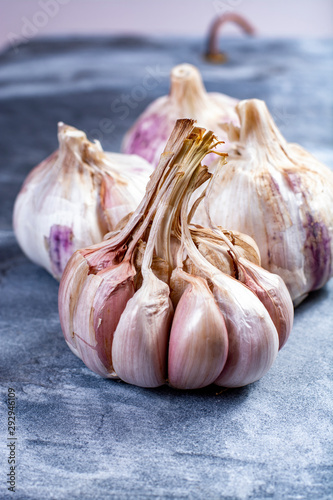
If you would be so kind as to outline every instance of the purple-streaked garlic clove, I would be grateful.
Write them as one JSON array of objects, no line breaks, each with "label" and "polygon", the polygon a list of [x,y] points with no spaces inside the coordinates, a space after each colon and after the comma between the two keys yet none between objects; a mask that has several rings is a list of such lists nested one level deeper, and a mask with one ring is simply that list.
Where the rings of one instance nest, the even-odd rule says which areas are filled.
[{"label": "purple-streaked garlic clove", "polygon": [[141,287],[129,301],[121,317],[114,335],[112,350],[112,358],[115,371],[120,378],[128,383],[143,387],[157,387],[165,383],[167,374],[167,349],[169,334],[173,316],[173,307],[169,295],[169,286],[155,277],[152,271],[147,271]]},{"label": "purple-streaked garlic clove", "polygon": [[188,284],[176,308],[170,335],[168,363],[168,380],[172,386],[181,389],[196,389],[212,384],[222,370],[226,361],[228,352],[228,336],[225,321],[205,280],[199,277],[192,277],[179,270],[174,271]]},{"label": "purple-streaked garlic clove", "polygon": [[89,266],[88,261],[77,251],[70,260],[62,278],[59,290],[59,312],[62,329],[67,343],[73,352],[93,371],[104,377],[111,377],[115,376],[112,363],[112,342],[114,332],[127,303],[134,293],[134,285],[133,280],[136,272],[132,264],[127,261],[100,271],[95,274]]},{"label": "purple-streaked garlic clove", "polygon": [[259,380],[271,367],[278,353],[279,340],[276,328],[267,310],[255,294],[240,282],[229,276],[219,273],[212,277],[213,293],[226,322],[229,341],[228,357],[223,370],[213,383],[226,387],[241,387]]}]

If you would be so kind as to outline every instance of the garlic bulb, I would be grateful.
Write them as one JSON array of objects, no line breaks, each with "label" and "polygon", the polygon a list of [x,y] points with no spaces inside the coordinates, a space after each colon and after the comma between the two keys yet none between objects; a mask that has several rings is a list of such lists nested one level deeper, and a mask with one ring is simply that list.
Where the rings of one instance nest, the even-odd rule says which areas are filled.
[{"label": "garlic bulb", "polygon": [[240,102],[236,107],[240,122],[240,128],[229,125],[229,136],[234,142],[226,165],[219,170],[208,194],[209,211],[214,222],[224,227],[232,227],[251,236],[259,246],[263,267],[268,270],[282,277],[287,286],[295,305],[299,304],[311,290],[319,289],[329,280],[333,272],[333,172],[298,145],[287,143],[276,126],[263,101],[254,99]]},{"label": "garlic bulb", "polygon": [[145,186],[152,169],[148,163],[138,156],[104,153],[98,141],[94,144],[87,140],[85,133],[59,122],[58,129],[59,149],[34,169],[27,178],[15,202],[13,222],[15,234],[22,249],[31,260],[47,269],[56,279],[60,279],[68,260],[75,250],[101,241],[105,233],[113,229],[122,218],[137,207],[145,191]]},{"label": "garlic bulb", "polygon": [[[195,389],[214,383],[228,387],[237,387],[254,382],[264,375],[274,362],[279,349],[279,336],[288,337],[292,323],[293,307],[289,294],[283,295],[275,278],[260,274],[259,259],[255,243],[249,237],[217,228],[205,228],[189,224],[194,208],[188,209],[194,191],[209,179],[214,179],[201,162],[218,142],[213,134],[195,126],[193,120],[182,119],[177,122],[158,165],[147,184],[146,193],[140,204],[123,227],[111,233],[109,238],[96,245],[76,251],[67,264],[59,288],[59,311],[62,329],[67,343],[71,349],[90,369],[107,378],[119,377],[126,382],[143,387],[157,387],[166,383],[181,389]],[[201,253],[200,248],[204,248],[209,260]],[[247,285],[237,279],[241,274]],[[184,270],[185,264],[192,274]]]},{"label": "garlic bulb", "polygon": [[[143,157],[155,167],[158,163],[162,152],[177,119],[182,118],[191,118],[196,120],[199,126],[214,131],[221,141],[227,141],[227,135],[220,127],[220,123],[232,122],[238,125],[238,118],[234,108],[238,100],[217,92],[207,93],[203,84],[201,76],[197,68],[189,64],[181,64],[173,68],[171,72],[171,82],[169,95],[161,97],[151,103],[127,133],[124,138],[122,149],[124,153],[131,154],[135,153]],[[208,165],[212,159],[210,154],[205,161]],[[226,146],[222,149],[226,150]]]}]

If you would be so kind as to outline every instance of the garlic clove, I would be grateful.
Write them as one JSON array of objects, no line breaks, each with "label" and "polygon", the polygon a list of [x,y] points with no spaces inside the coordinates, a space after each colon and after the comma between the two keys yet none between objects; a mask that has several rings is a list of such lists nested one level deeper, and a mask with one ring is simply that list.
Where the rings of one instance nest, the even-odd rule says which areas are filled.
[{"label": "garlic clove", "polygon": [[226,387],[241,387],[259,380],[271,367],[278,353],[279,341],[276,328],[267,310],[254,293],[234,278],[219,273],[212,277],[214,296],[224,317],[228,333],[229,343],[228,357],[225,365],[221,373],[215,380],[215,384]]},{"label": "garlic clove", "polygon": [[89,266],[85,258],[78,251],[73,254],[68,263],[62,276],[59,288],[58,300],[60,323],[66,341],[69,346],[78,357],[80,357],[76,347],[76,340],[74,337],[73,319],[76,306],[76,302],[81,292],[81,290],[89,274]]},{"label": "garlic clove", "polygon": [[113,370],[112,357],[112,346],[113,336],[122,314],[128,301],[132,298],[135,292],[134,279],[136,271],[133,265],[129,261],[125,261],[118,265],[99,272],[98,275],[104,279],[97,291],[93,304],[93,323],[97,345],[97,353],[100,359],[109,372]]},{"label": "garlic clove", "polygon": [[104,377],[111,377],[115,376],[112,363],[112,345],[113,335],[127,302],[134,295],[134,286],[133,279],[136,273],[135,269],[127,260],[115,266],[104,269],[95,274],[89,266],[88,261],[77,251],[69,262],[62,279],[59,291],[59,311],[62,329],[66,340],[72,350],[90,369]]},{"label": "garlic clove", "polygon": [[92,370],[96,373],[104,377],[108,376],[108,369],[98,355],[98,349],[95,328],[94,330],[93,314],[93,310],[91,307],[87,307],[87,304],[94,302],[95,296],[99,287],[103,281],[101,277],[91,274],[86,279],[80,291],[77,301],[73,316],[73,330],[72,334],[75,342],[75,348],[81,360]]},{"label": "garlic clove", "polygon": [[119,322],[114,335],[112,351],[113,366],[118,376],[125,382],[143,387],[157,387],[164,384],[166,380],[166,363],[168,338],[173,315],[173,308],[169,296],[169,287],[161,281],[151,271],[146,274],[142,286],[128,302]]},{"label": "garlic clove", "polygon": [[[170,335],[168,369],[168,380],[172,386],[181,389],[195,389],[207,386],[213,382],[221,372],[227,359],[228,347],[228,336],[224,319],[205,280],[188,276],[184,278],[187,286],[176,308]],[[186,273],[176,269],[173,274],[178,274],[183,280]]]},{"label": "garlic clove", "polygon": [[243,257],[244,253],[242,248],[233,244],[231,238],[227,239],[227,232],[221,230],[213,225],[213,231],[223,239],[227,246],[231,258],[233,259],[235,268],[235,277],[249,288],[260,300],[268,311],[275,326],[279,337],[279,350],[284,345],[288,338],[292,328],[294,313],[293,304],[287,288],[281,277],[265,270],[261,267],[248,259]]},{"label": "garlic clove", "polygon": [[[180,118],[192,118],[198,121],[198,126],[212,130],[218,135],[220,140],[227,140],[227,134],[220,128],[220,123],[231,122],[238,124],[238,118],[234,108],[238,100],[219,93],[207,93],[202,81],[200,73],[195,66],[188,64],[181,64],[173,68],[171,72],[171,82],[169,95],[161,97],[152,103],[148,107],[123,138],[122,151],[128,154],[139,154],[155,167],[158,163],[166,142],[174,126],[175,121]],[[207,165],[214,159],[213,154],[205,158]],[[226,150],[226,146],[221,149]]]},{"label": "garlic clove", "polygon": [[279,349],[282,348],[288,339],[292,328],[294,315],[293,303],[287,288],[281,277],[275,274],[269,272],[243,258],[238,258],[238,279],[253,291],[264,305],[269,313],[278,333],[279,339]]}]

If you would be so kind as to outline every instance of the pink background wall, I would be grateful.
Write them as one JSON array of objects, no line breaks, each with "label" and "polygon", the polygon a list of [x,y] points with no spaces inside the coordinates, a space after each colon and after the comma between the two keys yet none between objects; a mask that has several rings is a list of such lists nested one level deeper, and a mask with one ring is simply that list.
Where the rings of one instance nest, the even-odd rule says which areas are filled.
[{"label": "pink background wall", "polygon": [[[0,48],[9,43],[17,37],[29,38],[43,35],[70,34],[107,34],[130,33],[153,35],[203,35],[216,14],[233,11],[242,14],[257,28],[257,33],[264,36],[299,37],[333,37],[333,0],[327,0],[0,0]],[[238,29],[230,25],[225,28],[225,34],[238,33]]]}]

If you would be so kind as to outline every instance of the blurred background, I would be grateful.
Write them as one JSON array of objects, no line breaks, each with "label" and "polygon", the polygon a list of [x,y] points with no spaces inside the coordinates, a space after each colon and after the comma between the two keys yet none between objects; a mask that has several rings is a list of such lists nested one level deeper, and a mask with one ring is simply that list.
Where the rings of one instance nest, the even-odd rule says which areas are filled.
[{"label": "blurred background", "polygon": [[[236,12],[244,16],[256,29],[259,35],[267,37],[284,37],[288,38],[303,37],[333,37],[333,0],[167,0],[52,0],[1,0],[0,33],[0,48],[39,36],[47,36],[73,34],[88,34],[92,35],[111,34],[129,34],[193,36],[203,36],[215,15],[231,12]],[[240,29],[229,23],[224,29],[225,34],[238,34]]]}]

